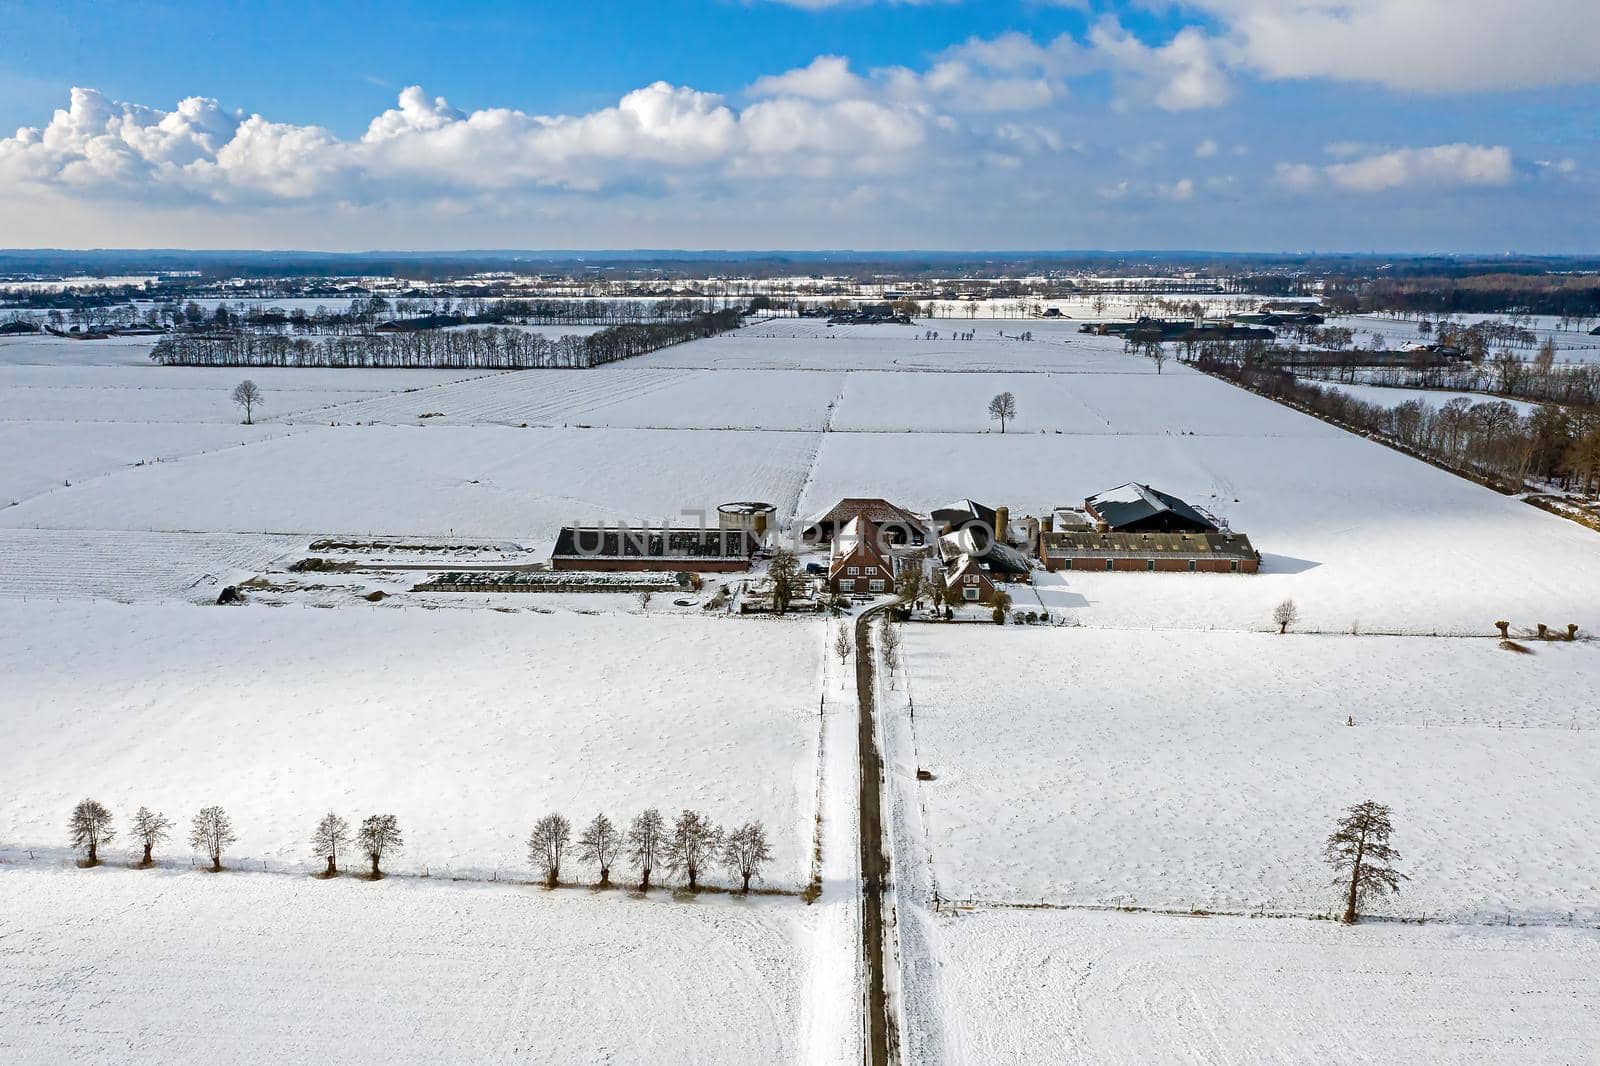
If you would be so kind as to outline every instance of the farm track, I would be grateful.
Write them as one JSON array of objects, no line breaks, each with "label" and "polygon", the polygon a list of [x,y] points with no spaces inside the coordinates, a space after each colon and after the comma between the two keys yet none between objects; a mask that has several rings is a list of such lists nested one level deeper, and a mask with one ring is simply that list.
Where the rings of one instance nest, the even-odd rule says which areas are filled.
[{"label": "farm track", "polygon": [[865,1059],[868,1066],[888,1066],[899,1059],[899,1040],[888,995],[886,973],[885,887],[890,863],[884,840],[882,792],[885,784],[883,762],[877,739],[874,660],[871,648],[871,626],[875,616],[891,605],[882,603],[863,612],[856,620],[855,633],[857,685],[859,707],[858,744],[860,767],[859,823],[863,910],[863,950],[866,964],[865,1009],[866,1038]]}]

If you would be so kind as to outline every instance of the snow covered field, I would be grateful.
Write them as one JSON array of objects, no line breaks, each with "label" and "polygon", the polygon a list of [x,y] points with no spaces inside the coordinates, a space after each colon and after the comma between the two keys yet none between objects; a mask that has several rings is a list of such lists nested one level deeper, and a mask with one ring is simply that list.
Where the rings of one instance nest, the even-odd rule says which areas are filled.
[{"label": "snow covered field", "polygon": [[935,871],[944,897],[1239,910],[1328,911],[1335,902],[1320,847],[1342,809],[1368,798],[1392,806],[1405,883],[1402,894],[1371,912],[1473,921],[1519,920],[1600,922],[1600,850],[1591,827],[1600,787],[1591,769],[1600,757],[1600,707],[1592,695],[1600,654],[1593,644],[1536,644],[1532,655],[1509,654],[1487,640],[908,625],[904,631],[917,759],[937,779],[919,784]]},{"label": "snow covered field", "polygon": [[1375,1062],[1572,1064],[1600,1059],[1600,936],[1589,930],[1373,925],[1345,928],[1332,923],[1043,911],[982,911],[935,920],[940,984],[907,1007],[917,1061],[955,1063],[1135,1063],[1180,1062],[1361,1064]]},{"label": "snow covered field", "polygon": [[[65,814],[88,791],[114,809],[120,824],[141,804],[165,811],[181,825],[208,803],[228,808],[240,838],[230,855],[239,867],[310,869],[309,834],[322,813],[333,807],[352,820],[377,811],[396,813],[408,839],[394,870],[527,876],[525,840],[535,818],[557,810],[579,825],[601,810],[622,822],[647,807],[702,809],[723,824],[763,820],[774,845],[773,886],[799,890],[808,878],[816,788],[821,625],[803,622],[743,625],[728,620],[389,609],[249,609],[0,602],[1,722],[25,743],[0,746],[0,770],[9,798],[0,815],[0,853],[60,845]],[[168,855],[187,860],[188,849],[175,842]]]},{"label": "snow covered field", "polygon": [[1516,409],[1520,416],[1526,417],[1541,406],[1532,402],[1503,399],[1489,394],[1435,389],[1418,389],[1329,381],[1318,378],[1306,378],[1312,383],[1324,388],[1339,391],[1366,402],[1392,408],[1415,400],[1437,409],[1458,398],[1465,399],[1471,404],[1506,402]]},{"label": "snow covered field", "polygon": [[643,1063],[677,1048],[692,1061],[727,1064],[816,1061],[804,1043],[809,942],[815,911],[792,901],[702,897],[692,902],[520,887],[392,878],[376,884],[233,872],[217,875],[188,871],[0,867],[0,1058],[12,1062],[101,1062],[478,1061]]}]

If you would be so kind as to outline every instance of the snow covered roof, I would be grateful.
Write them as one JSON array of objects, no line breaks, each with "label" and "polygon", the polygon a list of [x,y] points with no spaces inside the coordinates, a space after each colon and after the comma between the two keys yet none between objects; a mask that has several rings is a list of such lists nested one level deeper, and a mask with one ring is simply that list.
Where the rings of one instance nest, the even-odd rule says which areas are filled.
[{"label": "snow covered roof", "polygon": [[1085,508],[1113,530],[1154,522],[1197,531],[1216,531],[1216,523],[1182,500],[1143,484],[1129,482],[1085,499]]}]

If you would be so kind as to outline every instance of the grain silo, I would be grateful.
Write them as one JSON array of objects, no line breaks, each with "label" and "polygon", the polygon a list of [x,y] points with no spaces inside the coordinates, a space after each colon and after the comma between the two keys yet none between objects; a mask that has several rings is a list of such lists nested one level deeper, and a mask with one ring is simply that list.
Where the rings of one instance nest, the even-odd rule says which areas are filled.
[{"label": "grain silo", "polygon": [[767,502],[742,501],[722,504],[718,507],[719,527],[725,530],[744,530],[754,536],[758,542],[765,543],[775,514],[775,506]]}]

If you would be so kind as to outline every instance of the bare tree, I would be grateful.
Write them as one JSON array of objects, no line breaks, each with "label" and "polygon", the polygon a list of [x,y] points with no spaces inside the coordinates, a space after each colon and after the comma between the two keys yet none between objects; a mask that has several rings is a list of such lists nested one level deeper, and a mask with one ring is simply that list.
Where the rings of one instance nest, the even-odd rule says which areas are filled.
[{"label": "bare tree", "polygon": [[697,889],[699,874],[714,861],[720,850],[723,833],[703,814],[685,809],[676,820],[671,833],[665,843],[666,866],[672,875],[685,877],[690,890]]},{"label": "bare tree", "polygon": [[799,562],[795,553],[786,549],[777,549],[768,564],[768,578],[771,583],[774,609],[778,614],[785,614],[801,583]]},{"label": "bare tree", "polygon": [[578,842],[580,848],[579,861],[586,863],[595,863],[599,869],[601,886],[610,886],[610,869],[622,846],[622,837],[604,813],[598,815],[586,826]]},{"label": "bare tree", "polygon": [[391,814],[370,815],[363,820],[356,836],[357,844],[370,861],[371,869],[370,876],[374,879],[381,877],[380,862],[385,855],[403,849],[403,837],[395,816]]},{"label": "bare tree", "polygon": [[885,665],[892,675],[898,669],[899,659],[899,651],[901,644],[899,628],[891,623],[883,626],[880,636],[880,642],[882,657]]},{"label": "bare tree", "polygon": [[537,870],[541,871],[547,887],[554,888],[559,884],[560,864],[571,838],[571,826],[566,818],[558,814],[551,814],[538,819],[528,841],[530,864]]},{"label": "bare tree", "polygon": [[236,386],[232,393],[232,402],[244,408],[246,416],[245,424],[253,424],[253,407],[264,403],[264,398],[258,386],[251,379],[246,379]]},{"label": "bare tree", "polygon": [[1298,621],[1299,617],[1296,603],[1291,599],[1284,599],[1274,609],[1272,617],[1274,622],[1280,626],[1280,634],[1286,633],[1288,627]]},{"label": "bare tree", "polygon": [[231,826],[231,822],[223,808],[219,806],[208,806],[200,810],[192,820],[189,841],[191,847],[207,855],[211,860],[213,872],[222,871],[221,857],[226,847],[236,842],[237,838]]},{"label": "bare tree", "polygon": [[914,560],[904,567],[895,579],[897,593],[907,609],[921,599],[926,587],[926,577],[919,561]]},{"label": "bare tree", "polygon": [[153,863],[153,848],[168,839],[173,822],[160,813],[150,811],[142,805],[134,815],[132,829],[134,838],[144,847],[140,865],[146,867]]},{"label": "bare tree", "polygon": [[847,662],[852,651],[852,642],[847,627],[842,623],[837,626],[836,637],[833,650],[840,661],[841,667]]},{"label": "bare tree", "polygon": [[743,892],[748,893],[751,879],[761,880],[761,870],[764,864],[770,861],[771,855],[763,826],[758,822],[750,822],[729,833],[723,846],[722,858],[725,866],[733,876],[741,878]]},{"label": "bare tree", "polygon": [[94,799],[86,798],[75,805],[69,820],[69,830],[72,848],[86,852],[84,864],[88,866],[99,865],[98,848],[101,844],[108,843],[115,837],[110,810]]},{"label": "bare tree", "polygon": [[1016,417],[1017,409],[1014,395],[1007,391],[994,396],[988,405],[988,412],[991,420],[999,420],[1002,434],[1006,432],[1008,421]]},{"label": "bare tree", "polygon": [[641,872],[640,891],[648,891],[652,871],[660,859],[665,846],[666,827],[663,818],[656,809],[651,808],[636,816],[631,823],[628,835],[628,854],[633,866]]},{"label": "bare tree", "polygon": [[1144,353],[1156,366],[1158,375],[1160,375],[1167,357],[1166,349],[1159,339],[1152,338],[1144,344]]},{"label": "bare tree", "polygon": [[327,862],[325,877],[332,877],[338,874],[337,861],[339,852],[348,846],[351,840],[348,823],[345,819],[334,812],[330,811],[319,822],[314,832],[312,844],[314,854],[325,857]]},{"label": "bare tree", "polygon": [[1389,865],[1401,857],[1388,843],[1392,830],[1389,807],[1369,800],[1350,807],[1325,845],[1325,859],[1337,872],[1333,885],[1344,887],[1348,878],[1346,905],[1342,920],[1347,923],[1356,922],[1358,905],[1368,897],[1398,893],[1400,880],[1407,879]]}]

